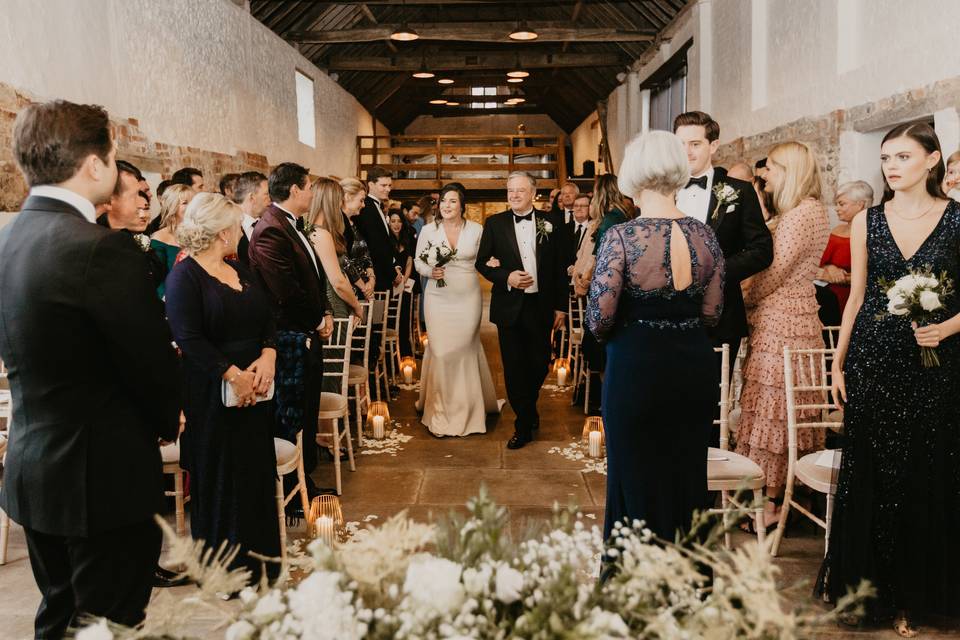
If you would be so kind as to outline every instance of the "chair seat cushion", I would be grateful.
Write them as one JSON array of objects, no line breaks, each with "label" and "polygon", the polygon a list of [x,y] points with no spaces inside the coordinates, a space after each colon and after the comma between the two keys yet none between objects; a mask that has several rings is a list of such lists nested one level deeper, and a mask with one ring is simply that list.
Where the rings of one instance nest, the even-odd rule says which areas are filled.
[{"label": "chair seat cushion", "polygon": [[348,404],[348,401],[346,397],[340,394],[324,392],[321,394],[320,409],[320,413],[346,412]]},{"label": "chair seat cushion", "polygon": [[355,365],[351,364],[349,367],[348,380],[348,384],[352,385],[361,383],[366,381],[369,375],[368,370],[366,367],[359,365]]},{"label": "chair seat cushion", "polygon": [[179,463],[180,459],[180,451],[178,441],[170,444],[162,446],[160,448],[162,458],[162,462],[165,464]]},{"label": "chair seat cushion", "polygon": [[797,477],[803,484],[823,493],[833,493],[835,490],[834,478],[836,470],[830,467],[821,466],[817,464],[817,460],[822,452],[818,451],[804,456],[797,461],[796,470]]},{"label": "chair seat cushion", "polygon": [[758,479],[763,477],[763,472],[757,464],[745,456],[733,452],[711,447],[708,451],[707,476],[709,481],[714,480],[718,481],[727,480],[750,479]]},{"label": "chair seat cushion", "polygon": [[282,466],[291,462],[297,457],[297,449],[295,444],[280,438],[274,438],[275,450],[277,465]]}]

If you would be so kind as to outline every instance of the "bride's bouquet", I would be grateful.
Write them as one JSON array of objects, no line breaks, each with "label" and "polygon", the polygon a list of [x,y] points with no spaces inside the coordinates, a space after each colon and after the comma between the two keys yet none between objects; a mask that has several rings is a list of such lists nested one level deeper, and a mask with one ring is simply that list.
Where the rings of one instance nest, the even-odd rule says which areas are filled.
[{"label": "bride's bouquet", "polygon": [[[911,321],[921,325],[928,323],[938,311],[944,308],[943,300],[953,294],[953,281],[943,272],[938,276],[933,275],[931,267],[927,266],[922,269],[911,270],[908,274],[892,282],[883,278],[878,282],[885,291],[888,299],[887,312],[894,316],[907,316]],[[921,362],[924,367],[940,366],[939,359],[935,348],[921,346]]]},{"label": "bride's bouquet", "polygon": [[[420,260],[427,265],[433,268],[442,268],[456,257],[457,253],[457,249],[451,248],[444,243],[435,244],[431,241],[427,241],[425,248],[418,258]],[[437,279],[437,287],[445,287],[446,283],[444,278]]]}]

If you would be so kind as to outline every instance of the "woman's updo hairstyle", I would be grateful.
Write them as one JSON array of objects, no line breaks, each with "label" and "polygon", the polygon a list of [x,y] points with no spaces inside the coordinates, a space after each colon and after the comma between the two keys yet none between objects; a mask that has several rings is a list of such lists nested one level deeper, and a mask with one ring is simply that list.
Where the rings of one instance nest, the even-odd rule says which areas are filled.
[{"label": "woman's updo hairstyle", "polygon": [[437,210],[435,214],[435,220],[438,226],[442,218],[439,212],[439,202],[442,202],[446,193],[450,192],[454,192],[458,194],[460,200],[461,210],[460,212],[461,218],[465,217],[466,203],[466,194],[465,189],[461,183],[457,182],[452,182],[443,186],[440,191]]},{"label": "woman's updo hairstyle", "polygon": [[202,252],[211,246],[216,240],[219,233],[240,223],[242,211],[239,207],[221,194],[204,192],[196,195],[187,206],[181,222],[177,227],[176,234],[180,246],[187,254],[192,256]]},{"label": "woman's updo hairstyle", "polygon": [[625,195],[636,200],[644,189],[666,195],[672,194],[687,185],[690,175],[685,151],[679,138],[673,133],[655,130],[639,135],[629,142],[625,150],[619,173],[619,189]]}]

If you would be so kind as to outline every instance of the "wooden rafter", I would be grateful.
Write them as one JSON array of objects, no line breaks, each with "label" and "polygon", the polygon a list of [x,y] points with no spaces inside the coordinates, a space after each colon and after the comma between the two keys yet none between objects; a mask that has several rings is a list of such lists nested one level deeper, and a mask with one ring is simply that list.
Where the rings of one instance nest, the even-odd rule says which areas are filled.
[{"label": "wooden rafter", "polygon": [[[648,30],[642,31],[610,27],[572,27],[568,24],[562,25],[529,24],[539,35],[536,43],[555,42],[651,42],[657,32]],[[516,22],[488,23],[481,24],[461,23],[409,24],[410,28],[416,30],[422,40],[513,43],[508,36]],[[286,34],[286,39],[291,42],[341,44],[346,43],[369,42],[387,39],[400,25],[380,24],[374,27],[348,29],[339,31],[323,30],[296,31]]]}]

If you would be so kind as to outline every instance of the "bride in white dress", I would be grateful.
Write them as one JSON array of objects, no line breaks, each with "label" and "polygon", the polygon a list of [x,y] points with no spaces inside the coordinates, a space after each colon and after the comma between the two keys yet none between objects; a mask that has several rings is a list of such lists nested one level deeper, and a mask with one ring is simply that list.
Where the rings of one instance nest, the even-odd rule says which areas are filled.
[{"label": "bride in white dress", "polygon": [[[479,280],[474,266],[483,226],[463,218],[465,192],[457,185],[448,185],[441,189],[438,222],[424,225],[419,235],[414,261],[417,271],[428,280],[424,292],[425,316],[428,341],[421,374],[421,388],[417,408],[423,412],[422,422],[435,436],[461,436],[486,432],[486,414],[498,412],[496,393],[479,334],[482,310],[482,297]],[[456,249],[456,256],[442,268],[435,268],[436,246]],[[429,246],[429,264],[420,259]],[[437,286],[441,278],[446,286]]]}]

